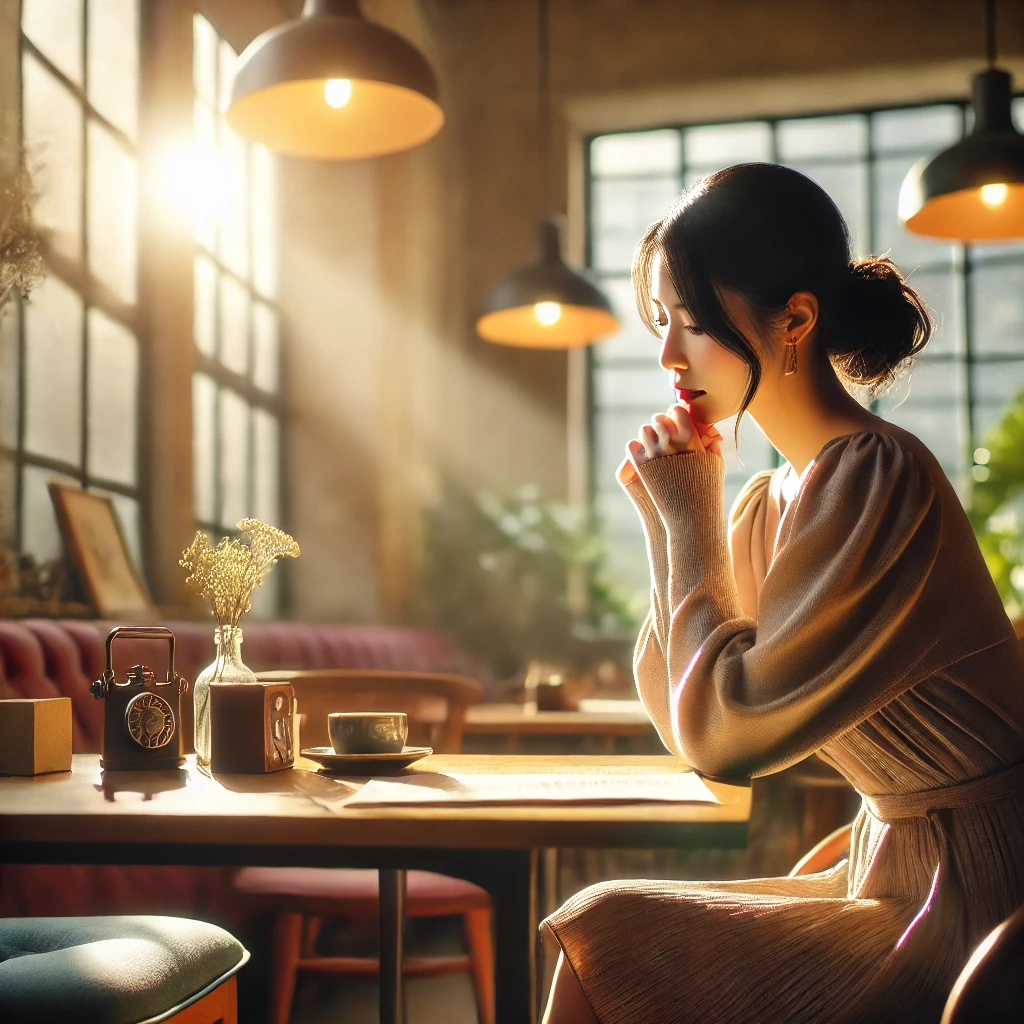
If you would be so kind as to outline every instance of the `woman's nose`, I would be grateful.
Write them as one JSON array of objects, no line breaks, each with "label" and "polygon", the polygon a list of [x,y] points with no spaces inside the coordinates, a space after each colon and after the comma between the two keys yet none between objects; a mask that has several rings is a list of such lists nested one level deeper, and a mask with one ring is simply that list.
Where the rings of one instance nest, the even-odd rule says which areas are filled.
[{"label": "woman's nose", "polygon": [[660,359],[660,364],[665,370],[688,369],[688,363],[679,343],[677,332],[670,332],[666,337],[661,348]]}]

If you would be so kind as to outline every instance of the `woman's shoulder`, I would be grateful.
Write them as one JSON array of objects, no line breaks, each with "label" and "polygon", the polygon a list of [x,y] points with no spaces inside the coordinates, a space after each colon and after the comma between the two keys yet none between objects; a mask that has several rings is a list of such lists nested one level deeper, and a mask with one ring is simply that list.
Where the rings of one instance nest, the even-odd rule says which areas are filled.
[{"label": "woman's shoulder", "polygon": [[729,512],[728,523],[733,524],[745,517],[755,513],[769,491],[772,478],[777,471],[768,469],[757,472],[747,480],[736,497]]}]

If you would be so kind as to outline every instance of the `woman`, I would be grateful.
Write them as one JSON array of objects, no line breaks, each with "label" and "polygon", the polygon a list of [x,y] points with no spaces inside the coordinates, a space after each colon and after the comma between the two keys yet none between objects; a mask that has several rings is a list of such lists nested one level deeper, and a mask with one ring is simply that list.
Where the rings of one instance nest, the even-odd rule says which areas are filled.
[{"label": "woman", "polygon": [[[863,794],[848,862],[808,877],[727,882],[616,881],[585,888],[545,922],[562,946],[546,1017],[550,1024],[649,1022],[937,1021],[952,983],[977,941],[1024,900],[1024,650],[1005,614],[960,503],[933,455],[917,437],[862,408],[844,385],[886,386],[927,340],[932,326],[922,301],[887,258],[850,261],[848,230],[837,208],[815,183],[789,168],[745,163],[699,180],[641,240],[633,266],[640,315],[661,341],[661,365],[672,373],[680,401],[631,440],[618,476],[644,524],[652,583],[651,609],[636,645],[637,688],[666,746],[703,774],[753,778],[780,770],[817,751]],[[780,469],[754,474],[734,504],[724,529],[722,437],[713,424],[746,409],[787,461]]]}]

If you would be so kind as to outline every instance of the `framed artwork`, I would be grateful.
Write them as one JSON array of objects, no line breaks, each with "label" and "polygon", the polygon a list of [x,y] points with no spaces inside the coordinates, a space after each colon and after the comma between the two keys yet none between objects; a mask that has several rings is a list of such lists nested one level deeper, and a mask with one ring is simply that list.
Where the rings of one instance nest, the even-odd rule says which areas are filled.
[{"label": "framed artwork", "polygon": [[74,565],[81,578],[100,617],[143,622],[157,619],[157,610],[147,589],[134,568],[114,506],[109,498],[68,485],[52,482],[48,486],[59,524]]}]

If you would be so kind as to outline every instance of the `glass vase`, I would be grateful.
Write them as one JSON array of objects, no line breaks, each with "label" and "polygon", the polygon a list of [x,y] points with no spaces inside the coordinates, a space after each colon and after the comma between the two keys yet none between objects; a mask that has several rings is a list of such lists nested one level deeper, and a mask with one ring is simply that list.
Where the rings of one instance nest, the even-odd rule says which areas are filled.
[{"label": "glass vase", "polygon": [[256,683],[256,676],[242,661],[240,649],[243,637],[240,627],[222,626],[216,629],[214,636],[216,651],[216,658],[197,678],[194,687],[194,742],[197,766],[209,773],[211,753],[210,683]]}]

